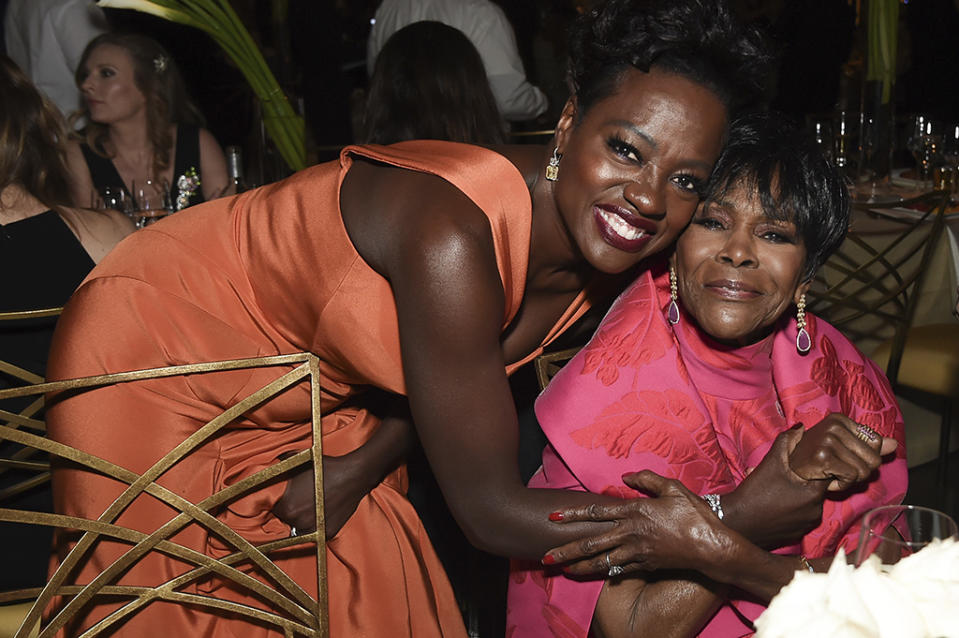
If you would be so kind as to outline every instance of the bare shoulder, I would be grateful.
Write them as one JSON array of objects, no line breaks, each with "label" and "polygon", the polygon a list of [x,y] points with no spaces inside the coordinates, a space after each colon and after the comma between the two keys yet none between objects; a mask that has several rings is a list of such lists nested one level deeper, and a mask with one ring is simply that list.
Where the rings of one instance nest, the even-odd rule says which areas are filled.
[{"label": "bare shoulder", "polygon": [[74,208],[63,208],[60,212],[67,219],[81,244],[96,264],[118,243],[135,230],[133,223],[128,217],[117,211],[113,210],[98,211]]},{"label": "bare shoulder", "polygon": [[385,275],[398,264],[442,254],[445,258],[468,257],[463,251],[468,249],[471,258],[487,253],[493,256],[493,241],[489,220],[482,210],[463,193],[442,177],[359,159],[354,162],[343,183],[340,202],[345,227],[358,252],[375,269]]},{"label": "bare shoulder", "polygon": [[199,142],[201,151],[201,154],[205,148],[217,151],[222,152],[219,143],[211,132],[204,128],[200,128],[198,131]]}]

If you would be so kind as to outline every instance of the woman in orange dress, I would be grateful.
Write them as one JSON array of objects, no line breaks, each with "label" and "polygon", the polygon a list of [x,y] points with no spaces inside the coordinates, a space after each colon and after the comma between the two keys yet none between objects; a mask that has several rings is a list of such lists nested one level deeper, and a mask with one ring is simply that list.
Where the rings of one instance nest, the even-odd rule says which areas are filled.
[{"label": "woman in orange dress", "polygon": [[[615,0],[580,24],[571,72],[573,90],[549,148],[523,146],[496,151],[439,141],[347,148],[339,159],[237,197],[204,204],[138,232],[114,251],[80,288],[61,319],[51,362],[52,379],[184,363],[311,350],[321,358],[325,495],[330,522],[328,552],[331,629],[333,636],[465,636],[453,592],[406,497],[401,457],[409,434],[401,419],[379,419],[370,388],[408,399],[415,427],[454,516],[474,545],[498,554],[531,557],[602,527],[588,524],[551,527],[547,515],[560,507],[604,500],[599,496],[525,488],[517,467],[517,420],[506,377],[580,316],[600,291],[649,256],[666,249],[689,221],[722,143],[728,120],[741,96],[757,94],[766,60],[751,35],[735,25],[722,4],[660,2],[650,6]],[[258,373],[234,372],[103,388],[61,400],[49,410],[50,436],[134,470],[142,470],[263,379]],[[195,501],[271,463],[279,456],[309,445],[309,393],[304,389],[286,393],[279,404],[260,409],[158,480]],[[312,519],[299,476],[227,507],[220,516],[252,542],[278,539]],[[269,630],[217,612],[154,602],[119,628],[130,635],[269,635]],[[93,473],[62,468],[53,482],[58,511],[96,517],[122,487]],[[123,582],[156,586],[189,568],[174,558],[150,555],[125,572]],[[140,497],[120,516],[120,523],[151,532],[174,515],[149,497]],[[102,540],[73,578],[83,583],[126,547]],[[177,533],[175,541],[210,555],[226,550],[196,524]],[[305,553],[278,562],[308,592],[315,581],[314,564]],[[101,605],[79,623],[87,625],[110,610]],[[197,585],[201,590],[220,587],[216,580]]]}]

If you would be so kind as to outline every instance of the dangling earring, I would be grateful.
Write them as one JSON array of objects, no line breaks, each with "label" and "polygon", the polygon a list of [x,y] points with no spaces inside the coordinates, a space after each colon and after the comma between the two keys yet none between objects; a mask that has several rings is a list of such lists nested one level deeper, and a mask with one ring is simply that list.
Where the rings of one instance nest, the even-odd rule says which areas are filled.
[{"label": "dangling earring", "polygon": [[670,286],[670,292],[671,300],[668,306],[667,313],[667,318],[670,324],[674,325],[680,322],[680,312],[677,301],[678,299],[678,291],[677,276],[674,267],[670,266],[669,274]]},{"label": "dangling earring", "polygon": [[556,146],[545,170],[545,176],[548,181],[557,181],[560,160],[562,156],[558,151],[558,146]]},{"label": "dangling earring", "polygon": [[796,325],[798,331],[796,341],[797,352],[806,353],[811,349],[811,338],[805,328],[806,324],[805,313],[806,300],[804,292],[797,304]]}]

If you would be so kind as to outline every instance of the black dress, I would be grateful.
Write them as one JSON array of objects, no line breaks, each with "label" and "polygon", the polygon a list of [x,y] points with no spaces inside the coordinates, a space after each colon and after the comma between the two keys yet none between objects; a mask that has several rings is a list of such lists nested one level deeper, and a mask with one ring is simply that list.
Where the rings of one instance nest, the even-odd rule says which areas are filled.
[{"label": "black dress", "polygon": [[[173,178],[170,188],[170,198],[176,211],[205,201],[199,185],[201,180],[200,169],[199,136],[199,128],[194,125],[178,124],[177,129],[176,149]],[[123,180],[118,173],[111,159],[102,156],[93,151],[85,142],[80,147],[90,172],[95,189],[102,194],[106,188],[122,188],[127,196],[131,196]]]},{"label": "black dress", "polygon": [[[0,227],[0,268],[4,274],[0,281],[0,311],[18,311],[63,306],[79,284],[94,266],[93,261],[60,215],[51,210]],[[0,591],[41,585],[45,582],[51,543],[52,533],[43,528],[11,523],[0,523],[0,546],[4,547],[3,567],[0,571]],[[41,376],[45,374],[49,348],[56,322],[55,318],[0,322],[0,359]],[[52,512],[51,487],[46,483],[3,503],[4,507]],[[17,412],[31,402],[30,398],[5,401],[0,405],[1,409]],[[0,474],[0,489],[26,476],[11,470]],[[0,373],[0,387],[11,387],[23,384],[13,377]],[[7,456],[14,445],[3,441],[1,455]]]}]

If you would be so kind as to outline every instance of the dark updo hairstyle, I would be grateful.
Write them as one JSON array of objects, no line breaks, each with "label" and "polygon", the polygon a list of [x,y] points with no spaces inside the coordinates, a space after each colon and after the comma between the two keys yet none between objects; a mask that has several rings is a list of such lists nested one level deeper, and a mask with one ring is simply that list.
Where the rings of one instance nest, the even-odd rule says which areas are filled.
[{"label": "dark updo hairstyle", "polygon": [[771,113],[755,113],[736,120],[731,125],[727,142],[714,167],[705,198],[706,202],[720,200],[732,189],[744,187],[757,194],[765,215],[770,218],[794,223],[807,251],[801,280],[809,281],[824,262],[841,244],[848,230],[850,211],[850,196],[841,171],[824,156],[809,134],[782,115]]},{"label": "dark updo hairstyle", "polygon": [[576,21],[571,29],[568,80],[570,92],[576,99],[580,117],[597,101],[614,92],[624,71],[632,67],[647,73],[653,67],[682,76],[706,87],[715,93],[726,106],[731,118],[761,100],[771,68],[771,58],[759,32],[736,22],[724,0],[609,0]]},{"label": "dark updo hairstyle", "polygon": [[[153,176],[161,175],[171,162],[170,153],[174,140],[169,128],[173,124],[184,124],[204,126],[204,118],[187,93],[184,82],[175,62],[165,48],[151,37],[130,33],[105,33],[95,38],[86,46],[76,70],[75,79],[79,88],[87,77],[85,68],[90,55],[98,46],[111,45],[124,49],[132,58],[135,84],[146,99],[147,131],[154,150]],[[111,157],[105,145],[107,137],[108,126],[90,120],[89,109],[85,106],[70,118],[72,123],[85,118],[87,123],[80,135],[90,148],[104,157]]]},{"label": "dark updo hairstyle", "polygon": [[387,144],[410,139],[437,139],[486,145],[499,144],[505,142],[505,125],[498,111],[480,55],[466,35],[457,29],[437,21],[419,21],[396,31],[387,41],[377,57],[371,78],[360,141],[368,143]]},{"label": "dark updo hairstyle", "polygon": [[0,137],[0,191],[11,185],[18,185],[51,209],[70,205],[70,190],[63,143],[65,134],[59,112],[34,86],[19,68],[8,56],[0,54]]}]

